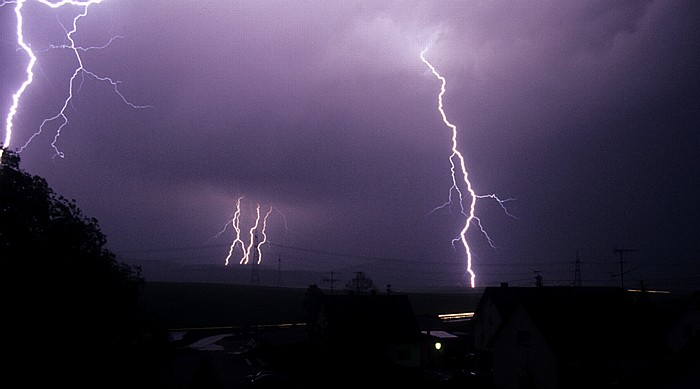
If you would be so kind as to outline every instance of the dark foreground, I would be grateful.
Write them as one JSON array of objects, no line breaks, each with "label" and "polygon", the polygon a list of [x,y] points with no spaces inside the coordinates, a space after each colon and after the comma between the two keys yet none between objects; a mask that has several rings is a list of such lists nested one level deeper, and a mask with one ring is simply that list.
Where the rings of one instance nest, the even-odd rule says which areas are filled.
[{"label": "dark foreground", "polygon": [[306,327],[295,327],[221,333],[191,333],[188,338],[173,342],[174,347],[163,360],[151,380],[154,387],[167,388],[303,388],[362,387],[366,388],[391,387],[447,388],[457,387],[486,388],[475,380],[470,381],[465,372],[459,368],[439,367],[408,368],[390,364],[365,363],[361,360],[322,360],[308,341]]}]

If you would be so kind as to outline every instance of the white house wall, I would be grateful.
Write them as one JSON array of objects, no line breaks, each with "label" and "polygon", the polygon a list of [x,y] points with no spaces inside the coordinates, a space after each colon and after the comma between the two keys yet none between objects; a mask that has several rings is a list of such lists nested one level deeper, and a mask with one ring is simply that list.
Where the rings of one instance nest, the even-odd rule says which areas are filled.
[{"label": "white house wall", "polygon": [[474,343],[476,349],[483,350],[487,350],[489,342],[502,323],[502,319],[492,299],[486,296],[485,299],[482,303],[479,311],[475,313],[474,319]]},{"label": "white house wall", "polygon": [[[494,339],[492,345],[493,371],[493,383],[496,388],[503,389],[519,388],[524,387],[523,381],[529,374],[535,381],[535,387],[542,389],[553,389],[557,387],[557,369],[555,355],[523,307],[519,306],[508,321],[504,323],[502,327]],[[518,331],[525,331],[530,333],[528,345],[518,343]]]}]

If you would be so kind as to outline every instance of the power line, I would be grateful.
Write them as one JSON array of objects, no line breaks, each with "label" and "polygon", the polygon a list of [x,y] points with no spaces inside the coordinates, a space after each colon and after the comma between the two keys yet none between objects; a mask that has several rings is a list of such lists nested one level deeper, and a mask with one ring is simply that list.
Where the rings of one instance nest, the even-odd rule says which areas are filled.
[{"label": "power line", "polygon": [[[267,242],[270,246],[280,248],[335,257],[342,257],[380,262],[385,263],[390,262],[411,263],[428,263],[432,265],[455,265],[460,263],[448,261],[428,261],[424,259],[415,259],[384,257],[353,254],[333,251],[313,249],[302,247]],[[169,252],[183,252],[197,250],[207,250],[231,247],[227,244],[217,244],[219,245],[197,246],[190,246],[166,248],[144,249],[114,250],[118,254],[127,254]],[[544,262],[540,261],[538,262],[486,262],[480,263],[479,267],[500,267],[537,266],[560,265],[568,264],[571,262],[561,261]],[[583,264],[603,264],[608,262],[580,262]],[[304,258],[291,256],[290,258],[309,260],[308,256]],[[186,259],[193,259],[190,255]],[[131,258],[140,259],[140,258],[128,256]],[[199,255],[197,258],[206,258]]]}]

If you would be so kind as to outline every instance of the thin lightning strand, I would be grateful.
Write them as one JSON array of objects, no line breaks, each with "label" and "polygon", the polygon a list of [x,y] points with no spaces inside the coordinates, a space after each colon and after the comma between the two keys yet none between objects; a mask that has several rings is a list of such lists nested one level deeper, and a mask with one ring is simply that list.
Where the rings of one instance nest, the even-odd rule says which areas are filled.
[{"label": "thin lightning strand", "polygon": [[[434,76],[442,83],[438,97],[438,109],[440,113],[444,124],[452,130],[452,145],[450,158],[452,183],[449,193],[447,202],[432,210],[434,211],[453,203],[452,193],[455,191],[459,198],[460,211],[466,218],[464,226],[461,230],[459,236],[452,241],[453,247],[455,243],[460,242],[464,248],[467,260],[467,271],[470,276],[470,284],[473,289],[475,286],[475,280],[476,276],[472,268],[472,252],[466,237],[469,227],[473,222],[477,224],[481,232],[486,238],[490,246],[495,248],[494,243],[483,227],[480,220],[475,214],[476,198],[490,198],[496,200],[507,215],[514,217],[506,208],[504,203],[513,199],[500,200],[495,194],[483,195],[477,195],[473,189],[472,185],[469,179],[464,157],[458,148],[457,138],[458,132],[457,127],[449,121],[443,108],[443,97],[446,90],[446,80],[429,61],[425,58],[426,48],[421,52],[420,57],[422,61],[431,71]],[[457,178],[457,166],[459,166],[459,173],[470,198],[468,212],[465,208],[464,201],[464,196]]]},{"label": "thin lightning strand", "polygon": [[263,239],[257,244],[256,248],[258,255],[258,259],[257,263],[260,264],[262,261],[262,252],[261,248],[267,241],[267,236],[266,232],[267,222],[268,218],[271,213],[273,209],[271,206],[270,208],[266,213],[263,219],[263,224],[261,232]]},{"label": "thin lightning strand", "polygon": [[98,50],[107,48],[110,45],[117,39],[124,39],[125,37],[121,35],[117,35],[110,38],[108,42],[101,46],[81,47],[80,46],[76,47],[72,45],[49,45],[49,49],[68,49],[79,50],[85,52],[92,50]]},{"label": "thin lightning strand", "polygon": [[[68,123],[66,111],[74,96],[75,80],[79,74],[84,78],[85,73],[98,80],[107,82],[111,84],[115,92],[122,100],[126,104],[134,108],[147,108],[152,107],[147,105],[136,105],[128,101],[118,88],[120,81],[116,81],[109,77],[101,76],[86,69],[83,64],[83,60],[80,53],[95,49],[100,49],[106,47],[121,36],[112,37],[105,45],[93,47],[78,47],[72,36],[77,30],[78,20],[88,15],[89,5],[98,4],[103,0],[90,0],[86,1],[66,0],[51,3],[47,0],[36,0],[40,3],[54,9],[67,5],[83,7],[83,11],[73,18],[71,31],[63,27],[70,45],[50,46],[50,48],[68,48],[74,52],[78,65],[70,79],[68,95],[61,108],[57,114],[44,120],[38,129],[17,152],[21,152],[28,146],[31,141],[43,131],[45,125],[56,120],[61,120],[51,145],[55,151],[55,156],[63,157],[63,153],[55,146],[62,130]],[[30,59],[25,71],[27,76],[25,80],[13,95],[11,108],[6,119],[5,136],[0,154],[1,158],[4,149],[10,147],[13,130],[13,120],[19,107],[21,96],[33,81],[34,75],[33,71],[37,58],[29,45],[25,42],[23,29],[24,23],[22,8],[26,0],[18,0],[14,2],[2,2],[0,6],[11,3],[16,4],[15,11],[17,22],[17,41],[20,48],[28,55]]]}]

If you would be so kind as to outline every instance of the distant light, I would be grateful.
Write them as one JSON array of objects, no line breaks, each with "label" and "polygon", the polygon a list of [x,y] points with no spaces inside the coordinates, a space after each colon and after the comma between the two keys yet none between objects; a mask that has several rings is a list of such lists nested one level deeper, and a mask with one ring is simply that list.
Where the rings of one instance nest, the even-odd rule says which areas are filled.
[{"label": "distant light", "polygon": [[645,293],[667,294],[668,294],[672,293],[670,291],[656,290],[649,290],[631,289],[627,289],[628,292]]},{"label": "distant light", "polygon": [[474,312],[464,312],[462,313],[438,314],[438,318],[442,320],[453,320],[466,319],[470,319],[474,316]]},{"label": "distant light", "polygon": [[436,342],[434,346],[436,350],[440,350],[442,348],[442,344],[440,342]]}]

